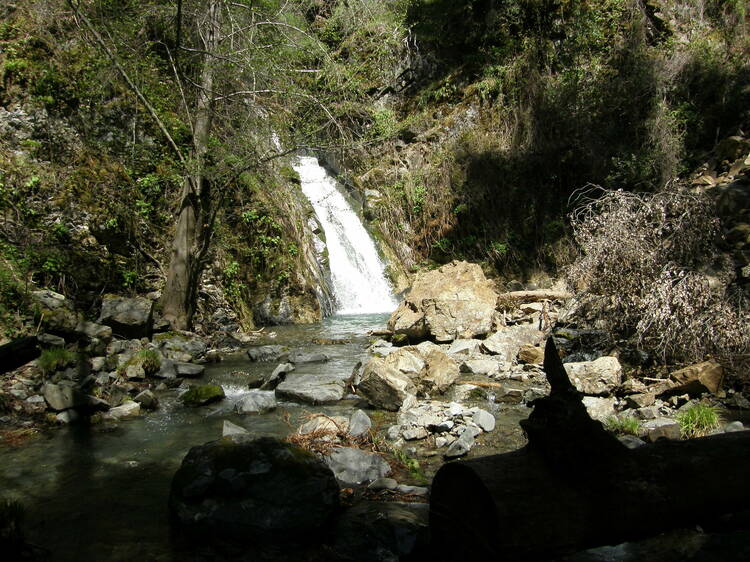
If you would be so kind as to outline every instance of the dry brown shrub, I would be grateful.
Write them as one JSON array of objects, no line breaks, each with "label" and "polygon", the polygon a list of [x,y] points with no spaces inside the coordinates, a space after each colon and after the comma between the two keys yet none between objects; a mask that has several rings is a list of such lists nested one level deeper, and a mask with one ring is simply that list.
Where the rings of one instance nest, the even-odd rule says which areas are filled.
[{"label": "dry brown shrub", "polygon": [[715,215],[712,201],[705,196],[691,193],[674,187],[654,194],[633,193],[592,188],[586,201],[571,217],[575,239],[583,254],[567,271],[568,279],[577,289],[605,297],[608,301],[599,318],[613,331],[635,336],[642,347],[655,353],[663,360],[696,361],[710,355],[728,364],[745,355],[750,347],[747,319],[740,298],[730,290],[734,276],[729,261],[720,255],[716,245],[719,235],[719,222]]}]

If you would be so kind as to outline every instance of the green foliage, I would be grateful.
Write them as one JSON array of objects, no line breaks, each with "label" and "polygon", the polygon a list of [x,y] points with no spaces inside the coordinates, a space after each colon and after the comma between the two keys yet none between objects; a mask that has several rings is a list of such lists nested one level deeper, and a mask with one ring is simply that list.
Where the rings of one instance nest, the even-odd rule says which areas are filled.
[{"label": "green foliage", "polygon": [[708,434],[714,429],[718,427],[720,422],[720,417],[716,408],[703,404],[696,404],[679,413],[676,417],[676,419],[680,426],[681,434],[683,438],[692,438],[704,436]]},{"label": "green foliage", "polygon": [[48,376],[57,371],[65,368],[73,364],[77,360],[77,355],[73,352],[64,348],[51,348],[42,351],[41,355],[37,360],[37,365],[44,375]]},{"label": "green foliage", "polygon": [[614,416],[607,419],[605,423],[605,428],[610,432],[619,435],[628,435],[639,436],[642,430],[640,420],[631,416]]},{"label": "green foliage", "polygon": [[157,372],[158,372],[161,367],[161,356],[156,350],[150,349],[142,349],[137,352],[127,361],[118,367],[117,371],[120,376],[123,376],[126,372],[128,367],[133,366],[133,365],[142,367],[146,375],[152,375]]},{"label": "green foliage", "polygon": [[400,448],[394,447],[391,450],[394,456],[399,463],[408,470],[410,475],[417,484],[425,484],[429,482],[418,460],[410,456]]}]

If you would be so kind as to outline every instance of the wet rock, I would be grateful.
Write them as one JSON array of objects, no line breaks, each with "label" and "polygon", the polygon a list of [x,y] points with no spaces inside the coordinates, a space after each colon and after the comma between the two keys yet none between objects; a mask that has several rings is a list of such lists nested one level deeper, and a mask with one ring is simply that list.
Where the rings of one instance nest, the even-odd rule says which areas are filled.
[{"label": "wet rock", "polygon": [[398,485],[397,481],[391,478],[384,477],[373,481],[367,487],[368,489],[373,490],[391,490],[395,489]]},{"label": "wet rock", "polygon": [[481,409],[477,409],[477,410],[472,417],[472,421],[481,429],[486,432],[490,432],[495,429],[496,421],[494,416],[489,412],[485,410]]},{"label": "wet rock", "polygon": [[646,433],[646,437],[649,441],[654,442],[661,438],[665,438],[673,440],[679,440],[681,435],[679,423],[669,418],[658,418],[654,420],[647,421],[643,424],[643,428]]},{"label": "wet rock", "polygon": [[295,370],[295,366],[291,363],[283,363],[278,365],[270,375],[266,378],[261,386],[260,385],[261,390],[270,390],[274,389],[285,379],[287,374]]},{"label": "wet rock", "polygon": [[453,341],[458,338],[471,338],[475,336],[487,334],[491,329],[497,295],[478,265],[454,261],[435,270],[419,273],[403,301],[389,319],[388,328],[396,334],[402,334],[416,340],[432,338],[439,342]]},{"label": "wet rock", "polygon": [[187,406],[191,406],[196,407],[222,400],[226,397],[222,386],[211,384],[201,385],[191,386],[187,391],[180,396],[180,400]]},{"label": "wet rock", "polygon": [[268,345],[264,346],[248,347],[247,354],[251,361],[262,362],[280,361],[281,362],[285,361],[289,358],[288,348],[280,345]]},{"label": "wet rock", "polygon": [[315,363],[319,363],[326,362],[330,359],[326,354],[322,353],[308,353],[298,351],[294,352],[290,352],[288,360],[292,363],[296,364]]},{"label": "wet rock", "polygon": [[365,501],[361,502],[349,509],[339,518],[336,528],[334,549],[337,555],[345,559],[366,562],[378,562],[406,560],[417,552],[428,543],[428,527],[429,505],[424,503],[414,503]]},{"label": "wet rock", "polygon": [[327,526],[338,508],[339,488],[332,471],[313,455],[295,446],[270,438],[263,438],[250,441],[218,440],[191,449],[173,478],[169,502],[169,508],[173,518],[188,534],[199,539],[210,539],[217,536],[248,543],[260,541],[298,540],[315,537]]},{"label": "wet rock", "polygon": [[349,434],[356,438],[367,434],[372,426],[372,422],[369,416],[365,412],[358,408],[351,416],[349,422]]},{"label": "wet rock", "polygon": [[373,407],[392,411],[396,411],[400,408],[407,396],[412,395],[416,392],[416,388],[411,379],[407,376],[388,365],[382,358],[372,358],[365,364],[361,379],[356,388],[358,394],[367,400]]},{"label": "wet rock", "polygon": [[271,390],[267,391],[261,390],[251,390],[248,394],[242,397],[235,406],[235,410],[238,414],[264,413],[275,409],[277,405],[275,392]]},{"label": "wet rock", "polygon": [[564,364],[565,369],[571,381],[578,391],[590,395],[605,395],[611,393],[615,388],[621,384],[623,371],[619,361],[614,357],[601,357],[593,361],[575,362]]},{"label": "wet rock", "polygon": [[275,391],[278,398],[284,398],[314,404],[318,404],[334,402],[342,399],[345,391],[345,385],[343,380],[335,376],[329,375],[317,375],[289,374],[284,381],[277,386]]},{"label": "wet rock", "polygon": [[146,389],[141,392],[135,396],[134,401],[140,404],[142,408],[149,410],[153,410],[157,409],[159,405],[159,401],[158,399],[151,390]]},{"label": "wet rock", "polygon": [[201,376],[205,373],[205,367],[202,365],[184,362],[174,362],[174,366],[176,373],[177,377],[190,378],[197,378]]},{"label": "wet rock", "polygon": [[129,298],[107,295],[102,298],[102,307],[98,323],[110,326],[115,335],[126,338],[137,338],[150,337],[152,331],[154,302],[144,297],[135,297]]},{"label": "wet rock", "polygon": [[83,404],[83,399],[78,393],[73,383],[63,381],[58,384],[49,383],[45,383],[42,389],[42,394],[50,408],[57,411],[61,411],[76,407]]},{"label": "wet rock", "polygon": [[41,321],[42,325],[45,329],[55,333],[64,334],[72,334],[75,332],[79,319],[71,301],[61,294],[48,290],[31,291],[31,297]]},{"label": "wet rock", "polygon": [[330,454],[325,457],[325,461],[336,477],[343,485],[351,486],[373,481],[388,475],[391,470],[389,465],[379,454],[366,452],[356,448],[341,447],[333,450]]},{"label": "wet rock", "polygon": [[544,338],[544,334],[540,331],[531,326],[525,325],[516,325],[504,327],[486,338],[482,343],[482,349],[486,352],[490,354],[499,356],[504,361],[511,362],[515,360],[521,347],[525,345],[535,345],[541,342]]},{"label": "wet rock", "polygon": [[103,418],[107,420],[117,421],[123,419],[127,419],[140,416],[141,412],[141,405],[133,401],[125,401],[122,405],[112,408],[103,414]]},{"label": "wet rock", "polygon": [[244,428],[227,420],[224,420],[222,428],[222,437],[228,437],[240,435],[249,435],[248,431]]}]

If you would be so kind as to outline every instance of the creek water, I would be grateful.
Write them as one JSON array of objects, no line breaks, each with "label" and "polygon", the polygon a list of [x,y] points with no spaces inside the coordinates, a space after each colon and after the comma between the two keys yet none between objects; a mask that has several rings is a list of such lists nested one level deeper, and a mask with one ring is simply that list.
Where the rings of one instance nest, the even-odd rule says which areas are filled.
[{"label": "creek water", "polygon": [[[256,373],[270,373],[277,363],[252,363],[243,352],[208,367],[200,382],[214,382],[224,387],[227,397],[220,403],[199,408],[186,408],[178,400],[178,390],[159,392],[160,408],[138,419],[112,424],[71,426],[43,434],[18,446],[0,448],[0,495],[4,498],[20,500],[26,510],[25,529],[31,542],[50,550],[50,560],[60,561],[141,560],[183,560],[170,540],[167,503],[171,479],[190,447],[220,438],[224,420],[229,420],[256,435],[283,437],[295,429],[308,413],[321,412],[331,415],[350,415],[355,404],[354,400],[345,400],[334,405],[317,407],[283,402],[276,411],[261,416],[241,416],[233,412],[233,405],[248,392],[247,381]],[[367,331],[384,326],[388,315],[381,315],[336,316],[314,325],[277,327],[275,339],[260,340],[257,344],[281,344],[305,351],[326,353],[330,358],[327,363],[298,365],[296,373],[327,373],[345,376],[351,373],[356,363],[366,357]],[[348,341],[336,344],[316,344],[317,338]],[[249,374],[232,374],[240,370]]]}]

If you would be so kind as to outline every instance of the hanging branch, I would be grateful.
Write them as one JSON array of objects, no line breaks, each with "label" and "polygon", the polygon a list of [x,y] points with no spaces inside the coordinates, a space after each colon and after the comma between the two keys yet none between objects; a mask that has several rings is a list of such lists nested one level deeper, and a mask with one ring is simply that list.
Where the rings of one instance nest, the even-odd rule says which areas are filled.
[{"label": "hanging branch", "polygon": [[67,0],[68,4],[92,35],[97,43],[105,53],[122,77],[144,106],[163,134],[172,148],[173,148],[181,164],[186,167],[185,158],[164,124],[153,107],[130,77],[119,61],[116,56],[108,46],[87,17],[79,10],[77,5],[71,0]]}]

